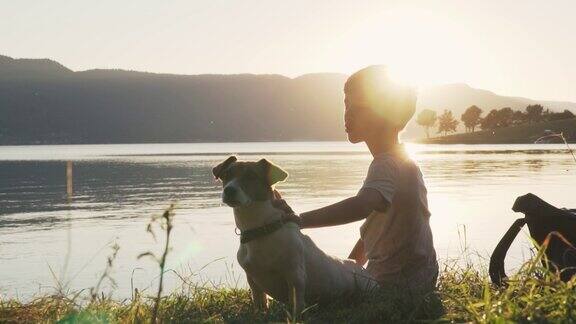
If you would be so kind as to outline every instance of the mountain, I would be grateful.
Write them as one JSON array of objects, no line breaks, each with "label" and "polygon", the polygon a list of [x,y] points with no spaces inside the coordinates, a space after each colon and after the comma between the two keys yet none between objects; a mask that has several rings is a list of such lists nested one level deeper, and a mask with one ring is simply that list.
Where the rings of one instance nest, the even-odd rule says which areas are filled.
[{"label": "mountain", "polygon": [[[347,75],[326,73],[304,75],[293,79],[279,75],[184,75],[160,74],[118,70],[92,70],[75,72],[52,60],[16,59],[0,55],[0,144],[69,143],[201,142],[242,141],[335,140],[345,140],[342,120],[343,106],[342,88]],[[529,99],[505,97],[463,85],[447,85],[421,90],[417,108],[452,109],[458,117],[467,106],[474,104],[486,110],[505,106],[523,108],[529,103],[536,102]],[[421,137],[421,128],[412,123],[404,134],[406,138]],[[576,109],[576,104],[548,102],[546,106],[564,109]]]},{"label": "mountain", "polygon": [[0,56],[0,77],[7,78],[17,78],[33,76],[40,77],[54,75],[59,75],[73,72],[57,62],[47,59],[15,59],[5,56]]}]

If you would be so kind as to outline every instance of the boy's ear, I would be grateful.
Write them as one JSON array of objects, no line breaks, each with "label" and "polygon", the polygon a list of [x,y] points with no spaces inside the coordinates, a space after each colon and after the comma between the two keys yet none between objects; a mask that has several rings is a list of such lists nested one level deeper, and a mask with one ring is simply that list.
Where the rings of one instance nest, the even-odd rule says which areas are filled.
[{"label": "boy's ear", "polygon": [[230,156],[224,161],[219,164],[212,169],[212,172],[215,178],[216,179],[220,179],[222,172],[228,168],[231,164],[237,161],[237,160],[236,156]]},{"label": "boy's ear", "polygon": [[281,169],[281,168],[265,159],[260,159],[258,163],[259,168],[265,178],[271,186],[278,182],[283,181],[288,177],[288,173]]}]

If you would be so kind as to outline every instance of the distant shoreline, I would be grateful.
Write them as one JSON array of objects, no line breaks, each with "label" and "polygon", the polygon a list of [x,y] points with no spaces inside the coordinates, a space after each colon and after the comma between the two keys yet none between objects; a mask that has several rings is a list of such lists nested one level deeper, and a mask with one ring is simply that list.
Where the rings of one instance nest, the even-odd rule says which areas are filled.
[{"label": "distant shoreline", "polygon": [[468,133],[461,133],[444,136],[418,140],[414,143],[429,144],[532,144],[537,139],[543,135],[544,131],[549,130],[556,132],[562,132],[569,143],[576,143],[576,118],[562,120],[550,121],[499,128],[492,130],[485,130]]}]

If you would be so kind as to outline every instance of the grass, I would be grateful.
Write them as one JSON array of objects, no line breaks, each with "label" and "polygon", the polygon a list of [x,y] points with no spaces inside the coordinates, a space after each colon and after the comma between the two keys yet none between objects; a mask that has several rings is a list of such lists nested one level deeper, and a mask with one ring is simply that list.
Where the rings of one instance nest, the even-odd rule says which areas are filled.
[{"label": "grass", "polygon": [[[476,266],[469,257],[445,263],[441,270],[436,292],[423,296],[410,296],[403,290],[390,288],[369,294],[339,299],[330,304],[310,305],[303,315],[304,322],[316,323],[437,322],[469,322],[492,323],[525,322],[576,322],[576,277],[568,282],[562,282],[558,273],[544,267],[541,260],[545,255],[540,251],[508,279],[506,287],[497,287],[491,284],[486,270]],[[114,280],[108,276],[119,247],[115,247],[96,286],[88,292],[65,293],[61,289],[57,294],[38,297],[25,303],[14,299],[0,299],[0,323],[178,323],[182,322],[199,323],[249,323],[290,322],[290,312],[282,304],[271,301],[268,311],[255,311],[248,289],[242,289],[201,285],[181,276],[183,289],[163,297],[161,280],[156,294],[145,296],[135,288],[130,299],[116,301],[98,290],[103,280]],[[160,259],[148,252],[141,254],[153,257],[160,269],[160,279],[169,269],[163,269],[169,250],[169,238],[172,227],[173,205],[162,216],[153,218],[147,229],[154,236],[153,226],[155,222],[165,233],[164,251]]]},{"label": "grass", "polygon": [[[332,304],[311,307],[305,314],[305,322],[314,323],[357,322],[478,322],[496,323],[517,322],[576,322],[576,296],[574,292],[575,280],[565,283],[560,280],[557,274],[542,267],[535,259],[524,265],[517,274],[511,277],[507,287],[498,288],[490,284],[485,274],[471,266],[445,266],[439,279],[437,293],[418,299],[408,299],[399,291],[389,291],[337,301]],[[36,322],[49,323],[53,322],[70,323],[124,323],[128,322],[153,323],[155,298],[136,295],[132,300],[116,301],[104,297],[90,300],[83,305],[77,296],[46,296],[24,303],[13,300],[0,300],[0,322],[13,323]],[[160,299],[157,322],[175,323],[180,322],[213,323],[222,322],[287,322],[289,317],[283,305],[273,302],[268,312],[255,312],[247,289],[211,288],[196,285],[188,287],[186,292],[173,293]]]}]

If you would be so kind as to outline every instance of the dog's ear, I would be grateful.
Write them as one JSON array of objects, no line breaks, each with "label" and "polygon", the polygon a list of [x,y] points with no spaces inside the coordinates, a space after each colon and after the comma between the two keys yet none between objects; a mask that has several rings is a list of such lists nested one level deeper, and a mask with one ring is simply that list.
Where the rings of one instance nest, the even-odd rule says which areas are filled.
[{"label": "dog's ear", "polygon": [[272,163],[265,159],[258,160],[258,166],[260,171],[265,178],[271,186],[278,182],[283,181],[288,177],[288,173],[283,170],[278,166]]},{"label": "dog's ear", "polygon": [[220,179],[223,172],[224,171],[233,163],[237,161],[237,160],[236,156],[230,156],[224,161],[216,166],[212,169],[212,172],[215,178],[216,179]]}]

